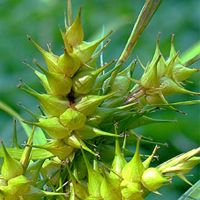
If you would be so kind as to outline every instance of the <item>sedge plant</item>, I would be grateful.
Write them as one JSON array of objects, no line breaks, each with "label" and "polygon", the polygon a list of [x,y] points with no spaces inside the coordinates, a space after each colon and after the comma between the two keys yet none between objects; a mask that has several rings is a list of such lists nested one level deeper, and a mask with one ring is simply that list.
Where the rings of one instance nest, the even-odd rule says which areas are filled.
[{"label": "sedge plant", "polygon": [[[170,109],[181,114],[185,113],[177,109],[175,105],[187,105],[200,103],[199,100],[176,102],[172,103],[167,101],[166,96],[177,94],[200,95],[200,93],[188,90],[184,84],[187,79],[200,70],[189,67],[200,58],[199,52],[183,60],[174,46],[174,36],[172,34],[169,58],[164,58],[159,47],[160,37],[158,33],[155,52],[151,60],[145,66],[139,58],[133,58],[131,63],[126,62],[141,35],[163,0],[146,0],[123,51],[118,59],[99,64],[99,59],[110,41],[109,37],[113,31],[106,33],[100,38],[94,41],[84,41],[84,31],[81,20],[82,7],[81,6],[74,20],[72,13],[72,2],[67,0],[68,11],[64,19],[64,29],[60,26],[60,31],[64,46],[62,54],[58,55],[54,53],[49,44],[47,50],[35,42],[31,36],[27,36],[28,41],[41,53],[47,66],[41,66],[37,60],[33,60],[34,68],[30,63],[24,62],[40,80],[46,92],[36,91],[21,80],[17,87],[39,101],[41,114],[38,115],[19,104],[33,116],[33,121],[27,121],[15,114],[25,128],[29,136],[28,140],[23,148],[18,144],[16,131],[13,140],[13,148],[5,147],[2,140],[0,154],[4,159],[1,169],[0,182],[0,199],[11,200],[37,200],[42,199],[55,200],[142,200],[151,193],[161,195],[159,189],[164,185],[173,184],[173,177],[177,176],[187,183],[192,184],[185,176],[194,166],[200,163],[200,147],[181,154],[157,166],[152,167],[151,162],[157,157],[155,152],[159,149],[159,145],[134,131],[138,127],[154,123],[170,122],[170,120],[152,119],[149,115],[157,110],[164,112],[162,108]],[[140,142],[155,143],[155,147],[151,155],[140,155]],[[138,79],[134,78],[134,72],[140,65],[143,69],[143,75]],[[129,151],[125,145],[131,142],[136,145],[135,152]],[[1,102],[1,108],[11,113],[9,109]]]}]

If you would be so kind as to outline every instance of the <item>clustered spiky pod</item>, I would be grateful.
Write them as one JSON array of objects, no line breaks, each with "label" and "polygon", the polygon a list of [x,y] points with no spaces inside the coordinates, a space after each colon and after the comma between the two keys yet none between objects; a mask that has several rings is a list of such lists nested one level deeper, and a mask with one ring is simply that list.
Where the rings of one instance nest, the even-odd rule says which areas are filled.
[{"label": "clustered spiky pod", "polygon": [[[148,191],[156,192],[164,183],[169,183],[174,175],[180,175],[185,180],[183,175],[200,162],[199,157],[194,157],[200,150],[198,149],[185,158],[179,159],[155,168],[149,166],[156,153],[157,146],[149,157],[142,162],[139,147],[141,137],[137,138],[132,129],[148,124],[169,121],[149,118],[144,116],[157,108],[146,108],[145,105],[163,104],[169,105],[164,96],[176,93],[200,94],[183,89],[182,82],[198,70],[188,68],[188,62],[182,63],[179,58],[174,48],[174,36],[172,36],[171,49],[169,58],[165,61],[159,49],[159,36],[158,36],[155,54],[152,60],[144,69],[144,73],[140,80],[135,80],[132,75],[138,60],[134,60],[123,70],[124,61],[118,62],[112,67],[115,60],[105,64],[99,68],[96,61],[109,42],[100,49],[98,47],[112,32],[93,42],[83,42],[84,34],[81,22],[81,6],[74,23],[69,15],[69,24],[65,23],[65,32],[60,29],[65,47],[62,55],[55,55],[48,45],[49,51],[45,50],[37,44],[28,35],[28,40],[40,51],[46,62],[47,69],[43,68],[34,59],[34,63],[42,72],[25,63],[28,67],[32,69],[42,82],[47,93],[38,93],[21,81],[19,88],[39,100],[43,108],[42,116],[37,116],[35,122],[22,121],[26,123],[41,128],[49,139],[43,144],[33,144],[33,138],[34,128],[21,157],[17,157],[20,161],[13,159],[4,146],[4,162],[1,169],[0,190],[0,199],[11,199],[30,200],[47,198],[51,200],[51,196],[58,195],[63,199],[106,200],[142,200]],[[136,150],[130,161],[126,161],[126,152],[121,150],[121,141],[125,150],[126,136],[127,132],[137,140]],[[114,152],[113,158],[109,155],[105,155],[104,150],[108,154]],[[136,83],[132,88],[131,81]],[[106,162],[112,163],[107,167]],[[108,66],[112,69],[107,70]],[[169,107],[176,110],[173,106]]]},{"label": "clustered spiky pod", "polygon": [[[172,35],[171,42],[171,47],[169,57],[165,60],[160,50],[159,46],[159,42],[160,34],[158,34],[156,49],[153,57],[151,63],[150,61],[145,68],[141,62],[144,72],[140,80],[130,79],[137,84],[132,88],[130,93],[125,101],[126,103],[135,101],[142,98],[143,103],[146,104],[146,103],[151,105],[168,104],[167,100],[165,98],[166,96],[174,94],[179,94],[184,93],[182,94],[200,95],[200,93],[190,91],[184,88],[184,84],[183,82],[193,74],[199,71],[199,69],[195,69],[189,68],[188,61],[182,62],[179,56],[179,52],[176,52],[174,45],[174,34]],[[169,107],[172,109],[178,111],[178,110],[171,106]],[[194,58],[189,59],[193,60]]]}]

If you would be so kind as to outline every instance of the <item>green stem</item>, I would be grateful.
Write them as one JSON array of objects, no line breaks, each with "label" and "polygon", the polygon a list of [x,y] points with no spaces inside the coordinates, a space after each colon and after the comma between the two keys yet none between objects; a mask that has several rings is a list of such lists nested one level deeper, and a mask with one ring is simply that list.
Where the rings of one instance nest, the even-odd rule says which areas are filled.
[{"label": "green stem", "polygon": [[121,69],[125,61],[126,61],[133,50],[139,38],[150,21],[160,4],[161,4],[162,0],[146,0],[146,1],[139,15],[131,33],[124,49],[115,66],[115,68],[121,64],[121,67],[117,69],[112,73],[109,85],[106,90],[105,93],[106,94],[108,93],[117,75],[117,74]]},{"label": "green stem", "polygon": [[153,16],[155,12],[159,6],[161,4],[162,0],[146,0],[146,1],[140,13],[134,26],[130,36],[124,49],[118,61],[118,63],[119,63],[124,60],[128,60],[127,59],[134,48],[139,38],[150,21]]}]

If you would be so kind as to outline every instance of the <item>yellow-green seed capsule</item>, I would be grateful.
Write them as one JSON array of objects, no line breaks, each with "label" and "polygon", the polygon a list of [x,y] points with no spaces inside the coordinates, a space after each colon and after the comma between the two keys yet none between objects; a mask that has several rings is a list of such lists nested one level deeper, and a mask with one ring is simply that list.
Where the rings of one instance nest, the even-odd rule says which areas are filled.
[{"label": "yellow-green seed capsule", "polygon": [[174,79],[178,81],[179,82],[186,80],[188,78],[196,72],[200,71],[198,70],[200,69],[189,68],[184,66],[180,64],[178,64],[174,66],[173,69],[173,75]]},{"label": "yellow-green seed capsule", "polygon": [[57,156],[60,160],[64,160],[69,157],[69,156],[72,152],[74,148],[73,147],[66,144],[63,140],[58,139],[56,140],[52,140],[49,142],[45,144],[41,145],[33,145],[33,147],[44,149],[50,152],[55,156]]},{"label": "yellow-green seed capsule", "polygon": [[196,93],[185,89],[180,85],[178,84],[170,78],[168,77],[162,77],[161,79],[161,83],[160,87],[161,91],[164,96],[169,95],[181,93],[186,94],[200,95],[200,93]]},{"label": "yellow-green seed capsule", "polygon": [[87,118],[86,117],[84,114],[72,108],[68,108],[64,113],[60,115],[59,119],[61,124],[67,128],[71,130],[76,130],[81,128],[85,123]]},{"label": "yellow-green seed capsule", "polygon": [[4,160],[3,164],[1,168],[1,174],[3,178],[3,179],[8,180],[9,180],[17,176],[22,175],[24,171],[23,168],[23,167],[20,162],[12,158],[7,151],[2,141],[1,142],[3,148],[4,156]]},{"label": "yellow-green seed capsule", "polygon": [[16,195],[12,193],[12,188],[8,186],[0,186],[0,199],[3,200],[19,200],[19,197]]},{"label": "yellow-green seed capsule", "polygon": [[64,52],[65,53],[61,55],[58,60],[58,68],[60,72],[66,76],[71,77],[73,76],[80,67],[81,64],[79,59],[75,54],[67,52],[67,49],[65,49]]},{"label": "yellow-green seed capsule", "polygon": [[97,199],[102,198],[101,195],[100,189],[103,178],[100,173],[100,172],[92,168],[92,167],[85,154],[83,150],[81,149],[84,159],[88,172],[88,192],[91,197],[93,197]]},{"label": "yellow-green seed capsule", "polygon": [[110,97],[110,98],[105,100],[101,105],[101,107],[103,107],[114,108],[119,106],[122,105],[126,97],[125,94],[124,96],[114,97]]},{"label": "yellow-green seed capsule", "polygon": [[99,44],[112,33],[112,31],[110,32],[106,35],[100,39],[92,42],[83,42],[79,45],[75,47],[74,46],[73,53],[76,54],[78,58],[79,58],[82,63],[88,63],[86,62],[90,61],[92,55]]},{"label": "yellow-green seed capsule", "polygon": [[41,128],[46,131],[51,138],[56,139],[61,139],[65,137],[69,136],[72,131],[65,127],[60,123],[59,118],[55,117],[52,117],[48,118],[40,118],[40,121],[38,122],[34,122],[22,121],[25,123],[37,126]]},{"label": "yellow-green seed capsule", "polygon": [[42,73],[35,69],[25,61],[23,63],[33,71],[38,77],[41,81],[43,86],[47,93],[51,94],[52,92],[51,88],[50,87],[46,76],[44,76],[46,75]]},{"label": "yellow-green seed capsule", "polygon": [[81,149],[81,148],[87,151],[96,156],[98,155],[96,154],[89,148],[87,146],[81,139],[78,135],[74,133],[75,134],[73,134],[70,136],[63,139],[66,144],[72,147],[76,148]]},{"label": "yellow-green seed capsule", "polygon": [[166,63],[164,58],[160,50],[159,43],[160,37],[160,33],[159,33],[157,38],[156,49],[153,57],[151,62],[151,66],[154,62],[155,63],[159,56],[160,55],[161,57],[157,64],[157,72],[158,78],[162,77],[164,74],[166,66]]},{"label": "yellow-green seed capsule", "polygon": [[114,200],[121,199],[122,197],[120,190],[120,182],[122,182],[118,179],[120,178],[113,177],[108,174],[109,173],[104,170],[103,169],[103,173],[104,177],[102,182],[101,185],[100,189],[102,198],[106,200]]},{"label": "yellow-green seed capsule", "polygon": [[75,130],[76,134],[82,139],[84,140],[91,139],[98,136],[105,136],[118,137],[118,135],[117,135],[103,131],[94,127],[88,126],[89,125],[84,125],[83,127],[77,130]]},{"label": "yellow-green seed capsule", "polygon": [[87,95],[80,97],[75,100],[76,105],[75,106],[76,109],[81,112],[87,116],[88,116],[94,113],[100,104],[106,99],[114,95],[116,93],[111,93],[103,96],[93,95]]},{"label": "yellow-green seed capsule", "polygon": [[66,165],[68,172],[70,176],[70,178],[72,182],[75,193],[79,198],[84,199],[89,196],[87,189],[85,186],[86,185],[81,184],[81,182],[77,180],[73,174],[72,174],[71,170],[68,165]]},{"label": "yellow-green seed capsule", "polygon": [[122,178],[126,180],[127,181],[140,182],[142,178],[142,175],[145,169],[143,165],[140,157],[139,150],[140,139],[138,139],[135,153],[133,157],[124,167],[122,171]]},{"label": "yellow-green seed capsule", "polygon": [[7,186],[7,181],[1,177],[0,178],[0,186]]},{"label": "yellow-green seed capsule", "polygon": [[126,199],[139,200],[142,195],[143,194],[140,183],[133,182],[125,180],[124,179],[121,183],[120,188],[121,186],[121,192],[122,196]]},{"label": "yellow-green seed capsule", "polygon": [[147,96],[146,94],[145,101],[146,99],[147,103],[152,104],[165,104],[166,102],[165,103],[159,94],[151,94],[153,95],[149,94]]},{"label": "yellow-green seed capsule", "polygon": [[83,28],[81,22],[81,13],[82,7],[79,7],[79,11],[75,21],[74,22],[67,30],[64,36],[64,37],[66,41],[66,43],[68,43],[72,46],[76,46],[82,43],[84,36]]},{"label": "yellow-green seed capsule", "polygon": [[71,90],[72,84],[72,80],[71,78],[66,76],[63,74],[58,73],[54,72],[50,72],[45,69],[35,62],[36,65],[43,71],[47,78],[48,82],[49,85],[53,93],[59,95],[64,95],[68,94]]},{"label": "yellow-green seed capsule", "polygon": [[21,196],[22,195],[26,193],[30,190],[30,184],[31,184],[30,180],[26,177],[22,175],[21,175],[19,176],[18,176],[9,180],[8,182],[8,186],[12,188],[12,192],[13,194]]},{"label": "yellow-green seed capsule", "polygon": [[113,116],[111,115],[119,109],[115,108],[110,108],[102,107],[98,107],[96,111],[91,115],[87,118],[87,120],[86,124],[94,127],[98,127],[99,124],[111,116]]},{"label": "yellow-green seed capsule", "polygon": [[[117,93],[113,96],[117,97],[120,97],[125,95],[129,90],[130,84],[131,82],[129,78],[125,76],[116,76],[115,80],[110,89],[110,92],[115,92]],[[103,88],[105,88],[104,91],[107,88],[111,78],[108,78],[104,83]]]},{"label": "yellow-green seed capsule", "polygon": [[47,114],[54,116],[58,116],[62,114],[69,106],[68,104],[69,104],[67,99],[59,95],[45,94],[40,94],[26,89],[21,87],[18,87],[22,90],[30,94],[40,101],[41,104],[44,109],[45,110]]},{"label": "yellow-green seed capsule", "polygon": [[114,159],[112,163],[112,169],[115,173],[112,173],[111,171],[112,175],[115,175],[116,177],[115,172],[117,174],[120,176],[121,176],[122,170],[126,164],[127,163],[122,153],[121,154],[121,149],[119,153],[116,146],[115,152],[115,156]]},{"label": "yellow-green seed capsule", "polygon": [[27,37],[39,51],[40,51],[44,58],[46,62],[47,66],[49,70],[49,71],[53,72],[57,72],[58,70],[57,64],[58,58],[59,57],[55,55],[51,52],[48,52],[46,51],[33,41],[30,37],[31,36],[27,36]]},{"label": "yellow-green seed capsule", "polygon": [[160,171],[156,168],[149,168],[145,170],[142,176],[142,183],[147,189],[151,191],[155,191],[159,188],[165,183],[168,183],[169,181],[169,180],[163,177]]},{"label": "yellow-green seed capsule", "polygon": [[[111,176],[116,178],[118,179],[120,178],[116,175],[119,175],[121,178],[122,172],[122,170],[127,163],[127,162],[123,154],[122,154],[119,142],[119,139],[117,138],[115,138],[115,154],[112,164],[112,170],[110,174]],[[115,125],[115,134],[117,134],[117,128]]]},{"label": "yellow-green seed capsule", "polygon": [[72,87],[74,91],[75,92],[79,94],[85,94],[89,93],[92,89],[95,83],[97,76],[107,67],[114,62],[110,62],[112,63],[107,64],[104,66],[96,70],[92,71],[84,71],[77,74],[73,77],[73,87]]},{"label": "yellow-green seed capsule", "polygon": [[[177,51],[175,50],[174,43],[174,36],[176,35],[172,34],[171,39],[171,43],[170,54],[166,62],[167,63],[169,63],[174,57],[175,56],[177,55]],[[179,64],[181,64],[181,61],[179,57],[177,57],[174,63],[174,65]]]},{"label": "yellow-green seed capsule", "polygon": [[159,86],[158,78],[157,67],[159,61],[161,57],[161,55],[159,55],[155,63],[149,64],[150,65],[146,67],[149,69],[145,72],[141,78],[141,84],[144,88],[148,88],[157,87]]}]

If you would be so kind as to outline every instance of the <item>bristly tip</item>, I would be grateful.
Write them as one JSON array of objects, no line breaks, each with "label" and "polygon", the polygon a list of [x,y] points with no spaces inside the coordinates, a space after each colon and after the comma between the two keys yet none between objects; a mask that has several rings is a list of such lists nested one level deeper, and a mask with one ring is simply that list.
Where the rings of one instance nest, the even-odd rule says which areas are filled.
[{"label": "bristly tip", "polygon": [[37,61],[38,60],[34,58],[32,61],[35,65]]},{"label": "bristly tip", "polygon": [[21,88],[21,84],[19,83],[16,87],[20,89]]},{"label": "bristly tip", "polygon": [[27,35],[27,39],[30,40],[31,40],[31,36]]},{"label": "bristly tip", "polygon": [[171,36],[171,43],[174,44],[174,39],[175,35],[174,32]]},{"label": "bristly tip", "polygon": [[21,102],[18,102],[17,104],[18,106],[22,106]]},{"label": "bristly tip", "polygon": [[23,83],[21,76],[19,79],[19,82]]},{"label": "bristly tip", "polygon": [[169,144],[168,143],[164,143],[165,146],[168,147],[169,147]]}]

